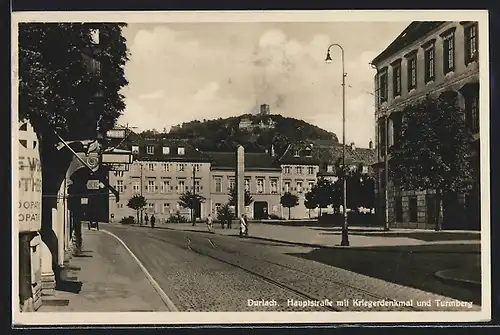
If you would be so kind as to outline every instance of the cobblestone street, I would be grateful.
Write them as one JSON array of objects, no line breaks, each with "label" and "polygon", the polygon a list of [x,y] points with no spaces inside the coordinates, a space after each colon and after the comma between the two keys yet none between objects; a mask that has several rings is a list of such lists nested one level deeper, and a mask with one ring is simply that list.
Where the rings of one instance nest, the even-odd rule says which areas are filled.
[{"label": "cobblestone street", "polygon": [[[130,249],[144,265],[180,311],[429,311],[478,310],[479,306],[473,305],[458,307],[452,305],[457,301],[454,299],[391,283],[302,258],[288,255],[294,253],[303,253],[312,250],[312,248],[248,239],[240,239],[234,236],[229,236],[203,233],[106,225],[103,229],[110,231],[124,241]],[[252,305],[248,301],[266,301],[268,306],[256,303]],[[430,301],[430,305],[420,306],[425,302]],[[379,302],[386,301],[385,305]]]}]

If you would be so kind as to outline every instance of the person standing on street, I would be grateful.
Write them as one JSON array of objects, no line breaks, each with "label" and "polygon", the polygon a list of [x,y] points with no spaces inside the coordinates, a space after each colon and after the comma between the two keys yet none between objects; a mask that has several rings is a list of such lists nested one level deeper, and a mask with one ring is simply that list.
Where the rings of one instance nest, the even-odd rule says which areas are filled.
[{"label": "person standing on street", "polygon": [[145,220],[145,224],[147,227],[149,220],[149,218],[146,212],[144,219]]},{"label": "person standing on street", "polygon": [[247,236],[247,222],[244,214],[242,214],[240,218],[240,237],[245,236]]},{"label": "person standing on street", "polygon": [[207,227],[209,232],[212,232],[213,224],[213,217],[212,219],[211,214],[208,214],[207,221]]},{"label": "person standing on street", "polygon": [[155,228],[155,223],[156,219],[154,215],[154,213],[151,217],[151,227],[154,228]]}]

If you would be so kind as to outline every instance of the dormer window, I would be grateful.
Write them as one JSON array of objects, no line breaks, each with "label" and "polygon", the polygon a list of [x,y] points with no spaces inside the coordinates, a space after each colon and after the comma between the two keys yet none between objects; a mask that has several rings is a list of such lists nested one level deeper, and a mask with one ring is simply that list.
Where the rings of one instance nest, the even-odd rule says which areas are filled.
[{"label": "dormer window", "polygon": [[312,152],[310,148],[306,148],[305,151],[306,158],[307,157],[312,157]]},{"label": "dormer window", "polygon": [[178,148],[177,152],[179,156],[181,156],[185,154],[185,148],[183,147],[178,147]]},{"label": "dormer window", "polygon": [[139,146],[133,145],[131,150],[133,154],[138,154],[139,152]]},{"label": "dormer window", "polygon": [[154,146],[148,145],[147,148],[147,154],[152,155],[154,154]]},{"label": "dormer window", "polygon": [[170,149],[169,147],[165,147],[164,145],[163,150],[163,154],[166,155],[170,154]]},{"label": "dormer window", "polygon": [[295,150],[294,155],[294,157],[299,157],[299,151],[297,150]]}]

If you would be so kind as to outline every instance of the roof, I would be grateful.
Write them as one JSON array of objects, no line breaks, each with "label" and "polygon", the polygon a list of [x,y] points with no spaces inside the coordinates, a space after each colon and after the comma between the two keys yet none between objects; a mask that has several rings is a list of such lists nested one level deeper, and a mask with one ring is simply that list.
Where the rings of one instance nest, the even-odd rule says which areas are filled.
[{"label": "roof", "polygon": [[[275,161],[271,155],[264,153],[245,153],[244,158],[245,170],[264,171],[281,171],[280,165]],[[212,170],[236,170],[236,152],[204,152],[205,155],[209,156],[212,160]]]},{"label": "roof", "polygon": [[[342,158],[342,145],[326,141],[322,141],[308,144],[299,144],[292,147],[283,157],[279,162],[286,164],[316,164],[333,163]],[[363,148],[356,148],[346,145],[346,162],[353,164],[373,165],[377,161],[375,149]],[[307,153],[307,148],[310,148],[310,154]],[[296,155],[298,150],[298,158]]]},{"label": "roof", "polygon": [[408,46],[419,38],[431,31],[446,23],[445,21],[413,21],[390,45],[370,62],[375,65],[385,59]]},{"label": "roof", "polygon": [[[182,139],[160,138],[144,138],[139,136],[135,136],[127,142],[126,146],[128,150],[132,150],[132,146],[139,146],[139,153],[134,153],[134,160],[153,161],[189,161],[206,162],[210,161],[210,158],[200,151],[189,144],[187,140]],[[169,153],[164,155],[163,151],[163,147],[169,147]],[[153,147],[154,149],[153,153],[149,154],[146,147]],[[178,148],[184,148],[184,154],[179,155]]]}]

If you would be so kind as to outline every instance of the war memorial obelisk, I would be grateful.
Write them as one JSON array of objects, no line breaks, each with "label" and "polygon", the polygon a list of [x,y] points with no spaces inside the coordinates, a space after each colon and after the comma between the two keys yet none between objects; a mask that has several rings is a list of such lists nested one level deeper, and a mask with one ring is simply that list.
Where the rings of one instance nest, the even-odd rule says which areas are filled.
[{"label": "war memorial obelisk", "polygon": [[237,217],[241,217],[241,215],[245,213],[245,205],[244,200],[245,192],[244,175],[245,165],[244,158],[245,160],[244,153],[244,148],[240,144],[237,148],[236,161],[236,173],[235,178],[236,182],[237,194],[236,213]]}]

